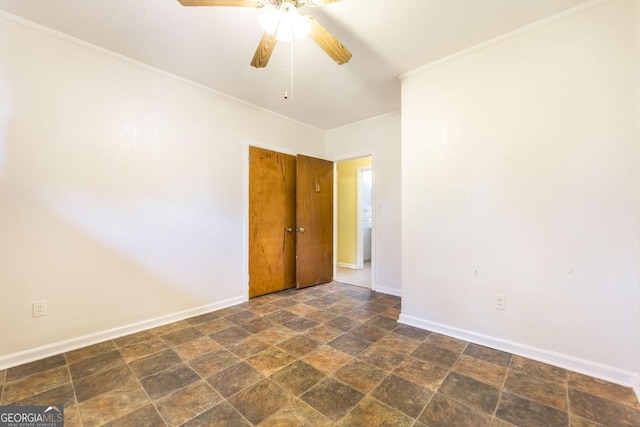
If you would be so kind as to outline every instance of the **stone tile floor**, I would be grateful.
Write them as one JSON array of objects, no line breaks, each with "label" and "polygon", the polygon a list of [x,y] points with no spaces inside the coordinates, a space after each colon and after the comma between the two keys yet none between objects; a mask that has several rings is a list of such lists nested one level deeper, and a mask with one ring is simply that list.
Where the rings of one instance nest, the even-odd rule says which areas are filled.
[{"label": "stone tile floor", "polygon": [[631,389],[495,350],[397,323],[401,299],[336,282],[302,290],[289,290],[257,298],[246,303],[1,371],[0,376],[0,404],[65,404],[66,426],[266,426],[552,426],[640,426],[640,405]]}]

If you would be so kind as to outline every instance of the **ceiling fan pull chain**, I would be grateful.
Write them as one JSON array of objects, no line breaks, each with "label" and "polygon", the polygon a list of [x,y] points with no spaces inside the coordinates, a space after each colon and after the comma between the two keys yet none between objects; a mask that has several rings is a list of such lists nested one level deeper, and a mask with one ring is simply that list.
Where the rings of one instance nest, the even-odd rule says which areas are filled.
[{"label": "ceiling fan pull chain", "polygon": [[291,99],[293,96],[293,43],[288,43],[288,41],[285,45],[285,53],[284,76],[285,74],[284,82],[285,86],[284,95],[285,100]]},{"label": "ceiling fan pull chain", "polygon": [[289,91],[290,98],[293,99],[293,93],[294,65],[294,45],[293,40],[290,44],[290,51],[289,58],[290,64],[289,71],[290,69],[289,84],[290,84]]},{"label": "ceiling fan pull chain", "polygon": [[284,99],[287,100],[288,98],[288,73],[287,75],[288,67],[288,61],[287,61],[289,50],[288,43],[285,43],[285,55],[283,67],[284,75]]}]

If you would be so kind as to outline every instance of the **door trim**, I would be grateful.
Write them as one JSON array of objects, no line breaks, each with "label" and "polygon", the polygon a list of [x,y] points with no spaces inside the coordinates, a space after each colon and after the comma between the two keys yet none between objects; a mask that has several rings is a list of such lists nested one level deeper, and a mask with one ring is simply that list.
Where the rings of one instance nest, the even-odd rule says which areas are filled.
[{"label": "door trim", "polygon": [[[356,195],[357,199],[356,203],[357,207],[356,218],[356,228],[357,226],[356,234],[357,236],[356,257],[357,269],[364,269],[364,250],[363,221],[363,187],[362,189],[363,172],[368,171],[373,171],[373,166],[369,167],[357,167],[357,188]],[[372,233],[373,231],[373,217],[375,216],[372,211]],[[371,186],[374,190],[375,187]],[[373,211],[373,204],[372,209]]]},{"label": "door trim", "polygon": [[376,225],[377,211],[376,159],[375,148],[370,151],[367,151],[329,158],[327,159],[334,163],[334,201],[333,205],[334,213],[334,249],[333,272],[334,281],[336,274],[338,243],[338,225],[337,221],[338,215],[337,209],[338,201],[337,163],[343,161],[351,160],[364,157],[371,157],[371,164],[373,188],[372,195],[372,207],[373,211],[372,220],[371,265],[371,288],[373,291],[376,287],[376,233],[377,227]]}]

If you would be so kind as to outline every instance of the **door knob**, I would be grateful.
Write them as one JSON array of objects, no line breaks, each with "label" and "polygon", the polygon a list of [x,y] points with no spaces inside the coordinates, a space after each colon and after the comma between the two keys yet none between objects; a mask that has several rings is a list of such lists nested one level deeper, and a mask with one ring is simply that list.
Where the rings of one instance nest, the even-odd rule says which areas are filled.
[{"label": "door knob", "polygon": [[286,228],[285,227],[285,231],[289,233],[290,233],[294,230],[290,227]]},{"label": "door knob", "polygon": [[296,231],[300,233],[304,233],[305,229],[302,227],[298,227],[300,228],[296,228]]}]

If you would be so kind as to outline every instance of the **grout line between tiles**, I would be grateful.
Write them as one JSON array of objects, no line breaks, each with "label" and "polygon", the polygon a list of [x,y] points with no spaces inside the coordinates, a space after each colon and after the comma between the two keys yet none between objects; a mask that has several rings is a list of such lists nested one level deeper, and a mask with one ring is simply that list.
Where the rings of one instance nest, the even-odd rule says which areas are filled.
[{"label": "grout line between tiles", "polygon": [[161,412],[156,405],[156,403],[149,395],[147,391],[142,384],[139,378],[132,371],[130,366],[128,366],[132,373],[137,383],[141,388],[147,397],[154,408],[154,409],[158,415],[165,424],[166,426],[170,425],[164,417]]},{"label": "grout line between tiles", "polygon": [[65,360],[68,372],[73,393],[74,400],[77,413],[80,420],[81,426],[84,426],[84,421],[82,417],[82,413],[80,410],[79,403],[77,397],[75,386],[70,370],[67,355],[68,354],[64,353]]},{"label": "grout line between tiles", "polygon": [[501,419],[497,417],[497,413],[500,406],[505,388],[506,382],[511,372],[513,360],[513,359],[512,355],[509,359],[509,364],[507,368],[507,371],[502,382],[502,384],[500,388],[498,399],[496,406],[493,412],[493,418],[502,420]]},{"label": "grout line between tiles", "polygon": [[4,403],[3,402],[3,397],[6,384],[7,372],[7,370],[4,370],[3,373],[2,384],[0,390],[0,404]]}]

